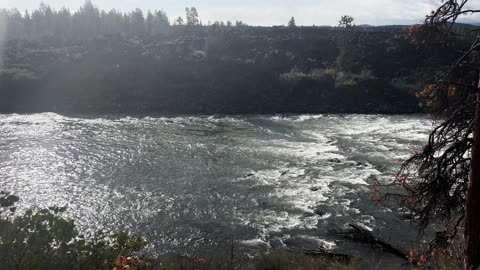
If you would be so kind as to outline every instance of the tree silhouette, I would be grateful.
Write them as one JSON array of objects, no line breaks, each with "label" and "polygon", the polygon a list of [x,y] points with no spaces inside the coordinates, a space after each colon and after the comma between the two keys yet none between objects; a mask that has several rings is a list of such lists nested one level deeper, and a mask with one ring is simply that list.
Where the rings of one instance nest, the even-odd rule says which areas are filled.
[{"label": "tree silhouette", "polygon": [[[440,70],[434,79],[421,91],[417,94],[425,108],[438,117],[445,120],[432,131],[427,144],[421,152],[415,154],[403,164],[397,178],[398,182],[405,190],[406,194],[387,194],[386,198],[400,198],[403,204],[411,209],[414,214],[414,219],[418,221],[422,232],[434,221],[443,223],[448,231],[437,234],[437,239],[432,243],[431,248],[441,245],[447,245],[456,237],[459,227],[464,226],[465,250],[465,269],[477,269],[480,265],[480,101],[479,90],[480,54],[480,37],[479,28],[464,33],[463,40],[472,44],[448,69]],[[430,50],[439,47],[448,46],[449,39],[460,34],[451,32],[458,17],[467,14],[480,13],[480,10],[468,9],[467,0],[450,0],[443,2],[439,8],[427,16],[423,26],[414,26],[409,28],[410,39],[419,46],[428,46]],[[477,35],[472,38],[471,33]]]},{"label": "tree silhouette", "polygon": [[199,24],[198,12],[195,7],[187,8],[189,7],[185,8],[186,16],[186,24],[190,26],[200,25]]},{"label": "tree silhouette", "polygon": [[174,25],[178,25],[179,26],[184,25],[184,21],[182,17],[181,18],[180,16],[176,18],[174,22]]},{"label": "tree silhouette", "polygon": [[339,24],[338,26],[342,28],[349,28],[354,27],[354,23],[353,25],[354,18],[348,15],[343,15],[345,16],[342,16],[339,22]]},{"label": "tree silhouette", "polygon": [[292,28],[296,27],[295,18],[292,16],[288,23],[288,27]]},{"label": "tree silhouette", "polygon": [[[8,36],[12,38],[21,38],[34,39],[46,36],[64,39],[76,39],[80,40],[93,38],[104,35],[123,34],[138,36],[149,35],[153,35],[165,32],[170,25],[167,14],[162,10],[158,11],[147,11],[146,16],[141,9],[136,9],[128,13],[122,13],[113,9],[109,11],[100,10],[90,1],[86,1],[76,12],[72,13],[69,9],[63,8],[56,10],[42,2],[39,7],[31,12],[25,10],[24,15],[15,9],[10,10],[0,9],[0,18],[4,20]],[[199,24],[198,15],[193,8],[194,23]],[[183,24],[183,18],[180,23]]]}]

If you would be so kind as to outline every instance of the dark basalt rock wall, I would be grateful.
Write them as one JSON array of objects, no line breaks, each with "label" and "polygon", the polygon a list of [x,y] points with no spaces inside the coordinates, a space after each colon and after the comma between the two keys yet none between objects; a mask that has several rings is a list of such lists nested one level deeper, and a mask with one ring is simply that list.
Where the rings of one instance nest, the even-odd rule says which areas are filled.
[{"label": "dark basalt rock wall", "polygon": [[3,66],[0,70],[0,111],[4,113],[42,112],[49,111],[64,113],[196,113],[209,114],[278,113],[413,113],[420,112],[414,92],[421,87],[420,80],[455,56],[455,48],[448,47],[429,50],[416,47],[400,37],[401,32],[397,27],[392,30],[358,29],[351,32],[329,28],[302,27],[298,28],[254,28],[177,27],[162,35],[143,37],[128,37],[124,35],[102,36],[90,40],[78,41],[48,37],[33,40],[11,39],[4,46]]}]

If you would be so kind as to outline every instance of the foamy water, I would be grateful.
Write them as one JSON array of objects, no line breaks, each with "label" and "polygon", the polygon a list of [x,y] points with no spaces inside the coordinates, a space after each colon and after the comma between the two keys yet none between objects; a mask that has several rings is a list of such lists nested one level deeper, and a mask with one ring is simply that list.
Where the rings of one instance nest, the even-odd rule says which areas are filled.
[{"label": "foamy water", "polygon": [[0,184],[4,190],[20,195],[19,213],[28,208],[43,208],[51,206],[68,206],[68,217],[73,218],[82,230],[87,233],[103,229],[117,229],[140,233],[149,240],[151,249],[162,252],[220,245],[233,237],[240,244],[265,248],[284,246],[315,246],[333,249],[342,249],[349,245],[335,235],[334,230],[344,228],[350,223],[359,223],[381,234],[389,231],[391,240],[407,245],[414,235],[408,221],[401,220],[392,211],[369,202],[368,198],[376,184],[392,181],[401,161],[422,147],[432,126],[430,121],[422,116],[322,115],[223,117],[137,117],[75,118],[46,113],[30,115],[0,115]]}]

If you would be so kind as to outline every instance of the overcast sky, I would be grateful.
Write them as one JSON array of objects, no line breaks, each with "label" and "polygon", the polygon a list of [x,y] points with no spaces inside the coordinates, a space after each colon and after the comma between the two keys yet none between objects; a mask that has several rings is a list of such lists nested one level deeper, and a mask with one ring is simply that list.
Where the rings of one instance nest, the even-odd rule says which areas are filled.
[{"label": "overcast sky", "polygon": [[[389,24],[409,24],[421,22],[425,15],[439,5],[440,0],[243,0],[239,1],[228,0],[114,0],[96,0],[91,1],[100,8],[109,10],[113,8],[123,11],[128,11],[138,8],[145,10],[151,10],[162,9],[167,12],[169,17],[184,16],[184,10],[186,6],[193,6],[197,7],[202,22],[214,21],[241,20],[250,25],[279,25],[286,24],[291,16],[295,16],[298,25],[336,25],[340,16],[348,14],[354,17],[356,24],[384,25]],[[40,0],[0,0],[0,6],[5,8],[32,9],[38,7]],[[75,11],[85,0],[45,0],[45,3],[49,4],[55,8],[60,8],[64,6]],[[470,22],[480,22],[480,15],[475,17],[469,16],[463,20]],[[480,9],[480,0],[470,0],[471,6]]]}]

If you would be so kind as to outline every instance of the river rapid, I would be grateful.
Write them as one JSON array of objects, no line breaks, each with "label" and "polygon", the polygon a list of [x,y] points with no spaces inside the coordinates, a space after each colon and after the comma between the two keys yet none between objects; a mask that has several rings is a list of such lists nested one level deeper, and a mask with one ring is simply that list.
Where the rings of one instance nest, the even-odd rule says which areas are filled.
[{"label": "river rapid", "polygon": [[410,223],[399,216],[396,210],[379,206],[369,200],[375,185],[392,181],[402,161],[424,145],[432,128],[431,120],[424,116],[344,115],[236,116],[118,117],[70,117],[49,113],[25,115],[0,115],[0,188],[20,196],[17,214],[29,208],[44,208],[52,206],[68,206],[67,217],[74,219],[81,231],[88,234],[100,230],[125,230],[143,235],[149,242],[149,250],[157,252],[182,252],[202,248],[220,246],[234,239],[235,245],[265,249],[287,246],[306,248],[325,248],[363,256],[356,244],[340,237],[336,231],[347,228],[349,223],[361,224],[392,243],[409,248],[416,235]]}]

